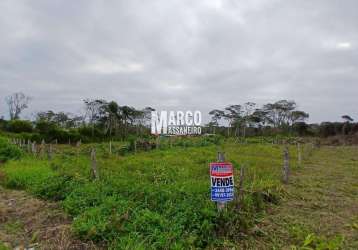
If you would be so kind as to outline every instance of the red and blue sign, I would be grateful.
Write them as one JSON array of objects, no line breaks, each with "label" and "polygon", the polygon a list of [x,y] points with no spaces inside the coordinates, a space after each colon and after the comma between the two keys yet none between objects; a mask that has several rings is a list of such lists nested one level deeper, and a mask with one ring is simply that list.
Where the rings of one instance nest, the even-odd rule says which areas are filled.
[{"label": "red and blue sign", "polygon": [[211,200],[217,202],[226,202],[234,200],[234,185],[233,166],[231,163],[221,162],[217,162],[213,163],[210,163],[211,190]]}]

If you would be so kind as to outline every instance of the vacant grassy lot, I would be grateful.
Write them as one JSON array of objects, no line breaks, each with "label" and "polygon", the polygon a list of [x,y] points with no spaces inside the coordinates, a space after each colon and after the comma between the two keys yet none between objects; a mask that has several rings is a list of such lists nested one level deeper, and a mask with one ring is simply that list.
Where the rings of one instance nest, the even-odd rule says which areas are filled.
[{"label": "vacant grassy lot", "polygon": [[289,249],[294,245],[293,249],[358,249],[358,147],[325,147],[315,150],[313,154],[304,161],[304,167],[294,171],[291,179],[291,183],[284,188],[286,193],[278,206],[272,206],[269,212],[258,226],[262,232],[262,237],[258,237],[249,243],[252,249]]},{"label": "vacant grassy lot", "polygon": [[[283,187],[280,181],[282,169],[282,146],[267,144],[239,144],[227,142],[220,145],[205,145],[198,147],[177,147],[122,156],[108,154],[105,149],[98,148],[97,161],[100,179],[95,181],[91,179],[90,170],[89,145],[79,148],[62,147],[51,161],[27,156],[17,161],[10,161],[1,168],[1,183],[8,188],[23,189],[40,198],[58,201],[66,213],[73,217],[72,230],[75,236],[85,241],[94,241],[100,246],[104,246],[114,249],[151,249],[236,248],[265,249],[299,247],[315,247],[326,244],[328,249],[338,249],[343,246],[352,247],[356,246],[356,223],[357,185],[354,181],[357,175],[356,148],[325,148],[312,150],[308,146],[304,148],[304,166],[297,167],[297,146],[290,146],[291,166],[293,177],[289,185]],[[208,163],[215,160],[217,150],[226,152],[226,159],[234,164],[237,178],[241,167],[245,166],[245,195],[243,204],[239,205],[237,201],[231,202],[224,213],[218,213],[215,205],[210,200]],[[342,201],[347,202],[346,206],[327,211],[341,213],[340,220],[327,219],[324,208],[342,205]]]}]

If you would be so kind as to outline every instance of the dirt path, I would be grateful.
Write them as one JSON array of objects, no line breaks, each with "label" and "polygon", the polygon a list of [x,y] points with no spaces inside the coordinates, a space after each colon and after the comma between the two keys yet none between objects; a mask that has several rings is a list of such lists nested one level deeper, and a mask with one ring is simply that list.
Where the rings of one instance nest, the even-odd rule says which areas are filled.
[{"label": "dirt path", "polygon": [[313,154],[304,161],[304,167],[293,173],[290,184],[285,187],[287,193],[286,198],[263,220],[259,226],[263,237],[257,237],[250,245],[257,249],[291,249],[295,246],[293,249],[358,249],[358,147],[324,147],[314,151]]},{"label": "dirt path", "polygon": [[60,209],[56,203],[45,202],[30,196],[22,191],[9,190],[0,187],[0,249],[28,249],[96,249],[91,243],[85,243],[72,239],[70,232],[70,221]]}]

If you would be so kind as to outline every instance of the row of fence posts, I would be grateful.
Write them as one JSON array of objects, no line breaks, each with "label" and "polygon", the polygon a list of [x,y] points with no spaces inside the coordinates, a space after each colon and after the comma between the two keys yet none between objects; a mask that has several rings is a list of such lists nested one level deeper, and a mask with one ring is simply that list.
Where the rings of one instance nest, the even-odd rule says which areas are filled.
[{"label": "row of fence posts", "polygon": [[[289,148],[287,144],[284,146],[284,150],[283,155],[284,156],[283,163],[283,170],[282,181],[284,184],[288,184],[289,183],[290,169],[290,163]],[[297,145],[297,166],[300,167],[302,166],[303,155],[302,148],[302,144],[298,142]],[[309,147],[308,145],[308,151],[307,155],[310,156],[315,148],[319,148],[319,143],[311,143]]]},{"label": "row of fence posts", "polygon": [[[97,166],[96,153],[96,149],[93,147],[91,150],[91,175],[92,179],[97,180],[99,180],[99,172]],[[109,141],[109,154],[112,155],[113,151],[113,146],[112,141]],[[134,140],[133,149],[134,154],[138,153],[137,152],[137,140]],[[156,149],[159,149],[160,145],[160,138],[161,137],[157,136],[156,141]],[[172,146],[171,139],[170,141],[170,145]],[[80,146],[79,144],[78,146]]]},{"label": "row of fence posts", "polygon": [[[262,137],[259,139],[261,144],[266,144],[279,145],[283,145],[287,144],[287,140],[278,138],[273,138],[269,140],[267,140],[263,137]],[[243,144],[248,144],[249,142],[250,141],[246,138],[241,138],[237,137],[235,141],[236,143]],[[319,142],[317,141],[312,144],[315,146],[319,146]]]},{"label": "row of fence posts", "polygon": [[[284,146],[283,153],[283,160],[282,177],[282,181],[285,185],[289,184],[290,170],[290,164],[289,147],[287,144]],[[245,171],[245,167],[243,164],[240,169],[239,179],[239,183],[237,189],[238,194],[237,195],[237,209],[239,209],[243,206],[244,196],[244,183]],[[297,143],[297,165],[298,167],[302,167],[302,161],[303,157],[302,152],[302,147],[301,143]],[[225,160],[225,156],[224,152],[218,152],[217,155],[217,161],[220,162],[224,162]],[[308,155],[309,157],[312,153],[314,149],[319,147],[319,144],[312,143],[310,147],[308,147],[309,153],[308,151]],[[218,211],[223,211],[225,208],[226,203],[222,203],[218,202],[217,207]]]},{"label": "row of fence posts", "polygon": [[[44,158],[46,149],[47,149],[47,159],[52,161],[53,157],[53,147],[52,143],[46,144],[44,140],[42,140],[40,145],[38,146],[35,141],[20,139],[16,138],[12,138],[11,140],[10,138],[10,143],[11,143],[18,146],[19,147],[23,150],[27,151],[27,153],[31,154],[36,157],[37,156]],[[91,148],[91,177],[96,180],[98,180],[99,176],[97,167],[96,152],[95,148]],[[81,140],[79,140],[76,144],[76,148],[78,148],[77,154],[78,153],[79,155],[79,149],[81,145]],[[110,153],[111,151],[111,145],[112,143],[110,141]],[[54,140],[55,144],[57,144],[57,140]]]},{"label": "row of fence posts", "polygon": [[[26,151],[36,157],[38,156],[44,159],[45,152],[47,147],[47,156],[48,160],[53,160],[53,147],[50,142],[46,148],[46,141],[42,140],[40,145],[38,146],[35,141],[28,140],[16,138],[12,138],[10,142],[18,146],[22,149]],[[96,150],[93,146],[90,153],[91,165],[91,175],[92,179],[97,180],[99,179],[99,172],[97,167]],[[156,136],[156,149],[160,149],[160,136]],[[77,155],[79,155],[80,151],[79,149],[82,143],[80,139],[76,144],[77,151]],[[111,140],[109,143],[109,154],[111,155],[113,152],[113,145]],[[137,140],[135,140],[133,149],[135,154],[137,153]],[[171,138],[169,138],[170,149],[172,147],[173,143]],[[58,142],[56,138],[54,142],[57,146]],[[69,138],[68,144],[71,145],[71,141]]]},{"label": "row of fence posts", "polygon": [[[48,144],[48,147],[46,147],[46,144],[44,140],[41,141],[40,145],[37,145],[35,141],[28,140],[15,138],[14,139],[10,139],[10,142],[15,145],[16,145],[28,153],[33,155],[36,156],[44,157],[45,155],[45,151],[46,153],[47,151],[47,156],[50,161],[52,158],[53,151],[53,147],[52,144]],[[56,139],[55,144],[57,144],[57,140]]]},{"label": "row of fence posts", "polygon": [[[27,141],[23,139],[14,138],[9,141],[30,153],[35,156],[39,156],[44,158],[46,148],[46,144],[43,139],[41,143],[38,150],[36,142]],[[289,148],[287,144],[284,146],[283,155],[282,181],[285,185],[289,183],[290,171],[290,163]],[[242,207],[242,203],[244,198],[244,181],[245,167],[241,165],[240,171],[238,191],[238,208]],[[97,167],[96,150],[93,146],[90,153],[91,163],[91,176],[93,180],[99,180],[99,172]],[[301,167],[302,165],[302,147],[301,143],[297,143],[297,158],[298,166]],[[48,160],[52,160],[53,156],[53,147],[51,143],[47,146],[47,156]],[[217,157],[217,162],[225,162],[225,156],[224,152],[218,152]],[[309,149],[308,155],[311,155],[313,149],[320,146],[319,143],[312,143]],[[223,210],[225,207],[225,203],[218,203],[217,207],[219,211]],[[160,145],[160,138],[161,137],[157,136],[156,143],[156,148],[159,149]],[[112,154],[112,140],[109,143],[109,154]],[[134,154],[137,150],[137,140],[134,143]],[[76,146],[79,150],[81,143],[81,139],[76,144]],[[172,147],[172,142],[170,138],[170,144]],[[57,144],[57,140],[54,140],[55,144]]]},{"label": "row of fence posts", "polygon": [[[35,157],[37,157],[44,158],[46,150],[47,148],[47,156],[48,160],[52,160],[53,158],[53,145],[50,143],[48,144],[47,145],[43,139],[39,145],[34,141],[16,138],[12,138],[9,142],[19,147],[23,150],[27,151],[27,153],[31,154]],[[91,160],[91,176],[94,180],[98,180],[99,178],[99,174],[97,166],[96,153],[96,149],[93,147],[91,150],[90,156]],[[77,152],[78,156],[80,152],[79,149],[82,144],[81,140],[79,140],[76,144]],[[112,141],[110,141],[109,144],[109,154],[112,154]],[[134,146],[134,153],[138,152],[137,151],[137,142],[135,139]],[[54,140],[54,142],[57,146],[57,140]]]},{"label": "row of fence posts", "polygon": [[[290,169],[290,162],[289,147],[287,144],[284,146],[283,155],[283,162],[282,177],[282,181],[284,184],[288,184],[289,183]],[[298,142],[297,145],[297,166],[300,167],[302,166],[302,147],[301,143]],[[314,148],[313,146],[312,149]]]},{"label": "row of fence posts", "polygon": [[[161,145],[160,140],[160,135],[157,135],[156,137],[155,146],[156,144],[156,149],[159,149],[160,147],[160,143]],[[172,148],[173,146],[173,141],[171,136],[170,135],[168,139],[169,141],[169,147]]]}]

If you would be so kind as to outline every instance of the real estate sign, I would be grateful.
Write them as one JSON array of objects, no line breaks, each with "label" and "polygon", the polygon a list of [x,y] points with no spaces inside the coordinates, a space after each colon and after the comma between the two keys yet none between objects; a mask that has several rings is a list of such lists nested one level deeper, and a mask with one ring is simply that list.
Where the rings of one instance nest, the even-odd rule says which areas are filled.
[{"label": "real estate sign", "polygon": [[234,185],[233,166],[231,163],[219,162],[210,163],[211,190],[211,200],[217,202],[226,202],[234,200]]}]

